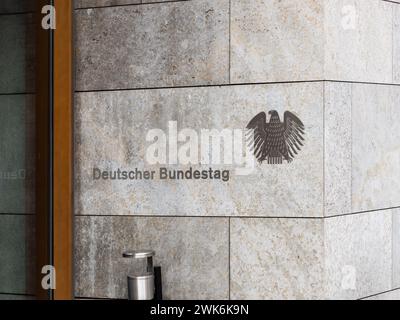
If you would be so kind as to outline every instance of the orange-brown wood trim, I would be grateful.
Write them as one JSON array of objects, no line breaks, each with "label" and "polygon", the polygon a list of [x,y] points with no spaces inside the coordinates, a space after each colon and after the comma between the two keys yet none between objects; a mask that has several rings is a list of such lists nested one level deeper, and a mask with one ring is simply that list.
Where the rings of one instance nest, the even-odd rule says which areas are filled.
[{"label": "orange-brown wood trim", "polygon": [[73,115],[73,11],[73,0],[54,0],[56,12],[56,29],[54,33],[54,103],[53,124],[54,128],[53,161],[54,170],[53,175],[53,255],[56,272],[56,288],[54,292],[54,300],[73,299],[73,183]]}]

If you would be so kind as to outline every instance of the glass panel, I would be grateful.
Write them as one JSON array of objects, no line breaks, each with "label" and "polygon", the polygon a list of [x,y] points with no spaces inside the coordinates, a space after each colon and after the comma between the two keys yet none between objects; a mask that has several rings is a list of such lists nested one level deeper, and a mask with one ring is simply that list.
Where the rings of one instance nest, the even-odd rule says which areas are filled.
[{"label": "glass panel", "polygon": [[32,9],[35,1],[21,0],[2,0],[0,4],[0,300],[19,299],[32,299],[34,295],[35,251],[35,183],[34,179],[35,171],[35,102],[34,68],[35,64],[34,43],[35,38]]},{"label": "glass panel", "polygon": [[0,5],[0,13],[14,13],[29,12],[33,11],[35,1],[31,0],[1,0]]}]

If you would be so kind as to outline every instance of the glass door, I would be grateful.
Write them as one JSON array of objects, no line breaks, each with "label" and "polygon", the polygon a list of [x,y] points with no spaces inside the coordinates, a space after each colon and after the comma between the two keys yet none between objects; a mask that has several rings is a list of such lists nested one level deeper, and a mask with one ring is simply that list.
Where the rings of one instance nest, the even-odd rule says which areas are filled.
[{"label": "glass door", "polygon": [[0,0],[0,300],[9,299],[51,299],[60,300],[73,298],[73,207],[72,203],[73,185],[73,57],[72,24],[73,0]]},{"label": "glass door", "polygon": [[35,294],[35,207],[35,72],[35,43],[33,6],[33,1],[2,0],[0,4],[0,299],[33,299]]}]

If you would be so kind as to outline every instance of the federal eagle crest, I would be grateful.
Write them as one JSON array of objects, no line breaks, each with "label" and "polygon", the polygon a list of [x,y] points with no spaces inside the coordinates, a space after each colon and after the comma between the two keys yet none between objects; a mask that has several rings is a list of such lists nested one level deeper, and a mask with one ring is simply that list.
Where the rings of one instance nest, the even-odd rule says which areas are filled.
[{"label": "federal eagle crest", "polygon": [[293,161],[293,158],[297,155],[304,143],[305,127],[301,120],[295,115],[287,110],[284,114],[284,121],[281,122],[278,112],[274,110],[267,112],[270,116],[269,123],[267,123],[267,117],[265,112],[261,112],[253,118],[247,126],[246,136],[246,140],[250,149],[260,164],[261,163],[266,160],[268,164],[282,164],[283,160],[285,160],[289,163]]}]

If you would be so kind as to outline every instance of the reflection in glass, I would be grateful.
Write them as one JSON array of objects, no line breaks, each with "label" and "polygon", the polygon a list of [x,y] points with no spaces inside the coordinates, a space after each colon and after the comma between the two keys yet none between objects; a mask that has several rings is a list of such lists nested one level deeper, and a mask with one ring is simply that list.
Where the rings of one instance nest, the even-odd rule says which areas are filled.
[{"label": "reflection in glass", "polygon": [[0,7],[0,300],[30,299],[34,298],[35,246],[35,203],[34,181],[35,167],[35,96],[34,73],[35,65],[34,42],[35,38],[33,21],[32,6],[35,1],[21,0],[0,0]]}]

